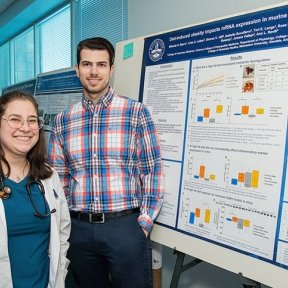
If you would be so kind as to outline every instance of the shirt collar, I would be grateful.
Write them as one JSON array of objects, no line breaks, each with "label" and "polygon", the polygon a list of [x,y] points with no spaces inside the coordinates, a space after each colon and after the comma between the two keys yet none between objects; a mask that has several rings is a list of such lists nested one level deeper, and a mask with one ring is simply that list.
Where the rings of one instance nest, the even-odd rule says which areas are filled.
[{"label": "shirt collar", "polygon": [[109,85],[109,90],[98,100],[97,104],[95,104],[89,99],[84,96],[84,93],[82,99],[82,104],[84,108],[88,110],[96,105],[103,105],[106,109],[112,101],[113,96],[114,92],[114,89],[110,86]]}]

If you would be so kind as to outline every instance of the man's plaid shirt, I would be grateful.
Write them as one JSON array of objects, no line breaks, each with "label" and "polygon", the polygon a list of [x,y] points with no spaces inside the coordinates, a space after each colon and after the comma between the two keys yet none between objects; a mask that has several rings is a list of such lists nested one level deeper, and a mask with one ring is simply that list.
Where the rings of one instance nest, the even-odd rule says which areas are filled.
[{"label": "man's plaid shirt", "polygon": [[147,108],[141,103],[119,95],[110,87],[109,91],[95,104],[83,96],[81,101],[57,115],[55,118],[49,143],[48,154],[48,159],[51,164],[58,172],[67,197],[70,210],[80,210],[84,212],[114,212],[139,207],[141,212],[137,222],[148,231],[151,231],[153,223],[159,212],[163,202],[163,171],[159,143],[155,127]]}]

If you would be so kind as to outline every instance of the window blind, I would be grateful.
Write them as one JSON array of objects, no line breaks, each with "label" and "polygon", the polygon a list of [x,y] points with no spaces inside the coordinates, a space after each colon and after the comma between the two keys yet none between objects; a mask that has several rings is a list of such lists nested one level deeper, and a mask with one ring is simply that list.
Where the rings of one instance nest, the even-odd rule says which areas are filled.
[{"label": "window blind", "polygon": [[75,37],[76,45],[82,40],[86,38],[95,37],[102,37],[106,38],[115,46],[116,43],[123,40],[126,40],[128,36],[128,0],[77,0],[75,4]]},{"label": "window blind", "polygon": [[62,9],[56,13],[45,19],[40,23],[37,26],[39,41],[39,51],[40,73],[47,72],[59,69],[66,68],[71,66],[71,21],[70,4]]},{"label": "window blind", "polygon": [[14,47],[13,51],[14,63],[14,83],[21,82],[33,78],[35,73],[34,72],[34,29],[32,28],[15,38],[11,41],[12,47]]}]

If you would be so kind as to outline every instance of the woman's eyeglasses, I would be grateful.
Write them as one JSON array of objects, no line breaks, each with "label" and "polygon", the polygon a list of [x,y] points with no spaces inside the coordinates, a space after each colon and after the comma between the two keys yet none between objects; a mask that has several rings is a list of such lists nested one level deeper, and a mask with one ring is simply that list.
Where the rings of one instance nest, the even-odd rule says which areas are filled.
[{"label": "woman's eyeglasses", "polygon": [[38,130],[42,128],[44,124],[42,120],[39,118],[35,116],[31,116],[26,119],[28,120],[26,120],[20,115],[9,115],[7,118],[3,117],[1,118],[5,120],[6,120],[9,127],[15,129],[19,129],[23,126],[26,121],[28,125],[32,130]]}]

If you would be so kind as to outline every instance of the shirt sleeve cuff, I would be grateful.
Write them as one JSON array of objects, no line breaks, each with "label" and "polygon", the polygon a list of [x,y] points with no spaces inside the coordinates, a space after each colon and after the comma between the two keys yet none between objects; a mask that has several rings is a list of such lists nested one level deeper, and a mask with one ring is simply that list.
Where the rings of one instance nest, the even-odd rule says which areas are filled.
[{"label": "shirt sleeve cuff", "polygon": [[138,222],[140,226],[150,233],[152,229],[153,223],[152,219],[149,215],[145,214],[141,214],[138,218]]}]

